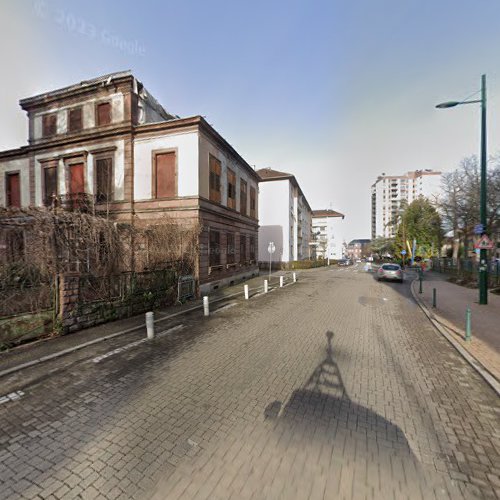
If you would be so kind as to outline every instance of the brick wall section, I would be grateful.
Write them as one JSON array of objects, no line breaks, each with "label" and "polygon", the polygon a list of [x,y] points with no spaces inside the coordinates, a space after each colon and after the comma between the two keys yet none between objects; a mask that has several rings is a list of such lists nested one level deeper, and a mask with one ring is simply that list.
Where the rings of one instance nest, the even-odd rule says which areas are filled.
[{"label": "brick wall section", "polygon": [[58,315],[62,325],[62,329],[64,333],[75,331],[80,328],[77,327],[78,320],[76,316],[78,308],[79,296],[79,274],[66,274],[60,276],[59,281],[59,315]]}]

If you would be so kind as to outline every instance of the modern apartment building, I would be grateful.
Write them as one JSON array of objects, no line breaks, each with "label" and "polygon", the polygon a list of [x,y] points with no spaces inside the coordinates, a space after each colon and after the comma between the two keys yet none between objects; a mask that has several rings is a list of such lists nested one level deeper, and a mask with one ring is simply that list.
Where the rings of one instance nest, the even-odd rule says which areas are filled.
[{"label": "modern apartment building", "polygon": [[343,237],[343,227],[344,215],[331,209],[325,210],[314,210],[312,213],[312,238],[311,245],[314,250],[314,257],[317,259],[342,259],[345,255],[345,249]]},{"label": "modern apartment building", "polygon": [[164,218],[172,218],[183,224],[199,224],[203,229],[199,238],[200,255],[194,273],[202,292],[257,272],[258,206],[258,175],[224,138],[200,116],[181,118],[166,111],[131,73],[127,71],[107,75],[22,100],[19,104],[28,115],[29,145],[0,153],[0,206],[23,207],[60,207],[75,210],[91,210],[120,222],[153,226]]},{"label": "modern apartment building", "polygon": [[259,189],[259,211],[260,215],[259,240],[259,262],[269,262],[268,246],[270,241],[274,242],[276,250],[270,259],[275,262],[287,262],[311,258],[311,248],[309,244],[311,237],[312,212],[308,202],[301,189],[295,177],[291,174],[274,170],[269,168],[265,168],[256,171],[260,178]]},{"label": "modern apartment building", "polygon": [[433,202],[440,191],[441,173],[427,169],[408,172],[399,176],[380,175],[371,188],[371,227],[372,239],[379,237],[391,238],[395,235],[398,217],[405,207],[419,197],[427,197]]}]

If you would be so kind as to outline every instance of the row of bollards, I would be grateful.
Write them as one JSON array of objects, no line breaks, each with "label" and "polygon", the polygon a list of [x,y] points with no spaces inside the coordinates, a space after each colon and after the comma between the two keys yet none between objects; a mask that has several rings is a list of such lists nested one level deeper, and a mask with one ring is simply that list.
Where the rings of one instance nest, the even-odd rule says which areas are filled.
[{"label": "row of bollards", "polygon": [[[146,323],[147,338],[151,340],[155,337],[154,322],[154,313],[151,311],[145,313]],[[209,297],[204,295],[203,300],[203,306],[204,316],[208,317],[210,313],[209,308]],[[249,285],[245,283],[244,288],[244,294],[245,300],[249,300]],[[264,282],[264,293],[268,293],[269,289],[267,278]],[[280,276],[280,287],[284,287],[284,276]],[[295,283],[297,279],[295,271],[293,274],[293,282]]]},{"label": "row of bollards", "polygon": [[[467,306],[466,311],[466,320],[465,338],[464,336],[465,341],[471,341],[472,339],[471,314],[472,315],[470,306]],[[432,302],[432,307],[437,309],[437,289],[433,287]],[[421,294],[423,293],[422,286],[422,273],[419,273],[419,293]]]}]

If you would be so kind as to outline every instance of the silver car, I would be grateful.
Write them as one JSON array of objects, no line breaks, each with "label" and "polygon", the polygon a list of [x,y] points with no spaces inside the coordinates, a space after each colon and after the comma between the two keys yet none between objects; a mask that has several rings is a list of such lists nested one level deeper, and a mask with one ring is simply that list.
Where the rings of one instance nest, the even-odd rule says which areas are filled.
[{"label": "silver car", "polygon": [[403,282],[403,272],[401,268],[398,264],[389,263],[381,265],[377,272],[377,280],[379,281],[383,279],[386,280],[392,280],[397,281],[401,283]]}]

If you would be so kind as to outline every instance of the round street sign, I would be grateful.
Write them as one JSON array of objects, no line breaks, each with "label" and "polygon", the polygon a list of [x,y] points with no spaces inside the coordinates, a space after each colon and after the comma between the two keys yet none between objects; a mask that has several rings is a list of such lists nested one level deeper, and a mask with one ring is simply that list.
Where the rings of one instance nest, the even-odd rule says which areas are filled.
[{"label": "round street sign", "polygon": [[274,242],[270,242],[268,247],[268,251],[271,255],[272,254],[275,252],[275,246]]},{"label": "round street sign", "polygon": [[403,249],[401,252],[402,255],[406,255],[407,251],[406,253],[406,250]]}]

